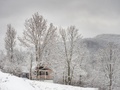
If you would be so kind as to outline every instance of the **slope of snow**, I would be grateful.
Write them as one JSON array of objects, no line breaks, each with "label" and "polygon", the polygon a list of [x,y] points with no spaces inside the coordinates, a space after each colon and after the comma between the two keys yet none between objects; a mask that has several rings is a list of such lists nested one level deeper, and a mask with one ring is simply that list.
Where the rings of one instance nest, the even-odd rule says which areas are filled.
[{"label": "slope of snow", "polygon": [[71,86],[63,85],[56,84],[43,82],[37,81],[33,81],[26,79],[20,78],[9,74],[3,73],[0,71],[0,90],[97,90],[99,89],[91,88],[87,88],[75,87]]}]

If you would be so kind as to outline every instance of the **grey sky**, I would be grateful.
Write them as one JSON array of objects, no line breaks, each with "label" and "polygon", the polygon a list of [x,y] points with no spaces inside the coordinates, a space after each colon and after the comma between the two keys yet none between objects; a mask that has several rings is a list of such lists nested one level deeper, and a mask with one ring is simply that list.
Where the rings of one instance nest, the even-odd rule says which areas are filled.
[{"label": "grey sky", "polygon": [[3,40],[6,30],[6,25],[10,23],[11,23],[13,27],[17,30],[19,36],[22,32],[24,28],[24,21],[32,16],[35,12],[39,12],[39,14],[44,16],[45,20],[46,18],[48,22],[52,22],[55,25],[59,27],[66,27],[71,25],[75,25],[79,30],[83,37],[93,37],[99,34],[107,33],[120,34],[120,0],[0,0],[0,42],[1,40],[0,45],[3,45]]}]

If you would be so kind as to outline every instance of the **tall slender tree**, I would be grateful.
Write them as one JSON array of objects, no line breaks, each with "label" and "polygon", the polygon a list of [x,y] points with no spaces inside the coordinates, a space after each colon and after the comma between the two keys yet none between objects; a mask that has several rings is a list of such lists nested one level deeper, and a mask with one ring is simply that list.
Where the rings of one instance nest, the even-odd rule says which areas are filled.
[{"label": "tall slender tree", "polygon": [[120,69],[119,67],[120,63],[119,59],[120,57],[119,53],[120,53],[119,47],[118,46],[113,44],[114,43],[108,43],[107,47],[103,50],[100,51],[99,56],[100,58],[99,63],[101,64],[101,68],[103,75],[104,73],[105,80],[104,78],[105,82],[104,80],[106,86],[108,86],[108,90],[113,90],[117,85],[117,79],[120,78],[118,74]]},{"label": "tall slender tree", "polygon": [[61,36],[64,47],[64,51],[63,52],[65,56],[65,59],[67,71],[67,75],[65,77],[67,78],[65,80],[66,84],[70,84],[69,85],[72,83],[73,73],[75,65],[73,67],[72,63],[74,58],[75,52],[74,53],[75,49],[75,44],[78,39],[79,37],[80,39],[80,35],[78,33],[78,29],[75,28],[75,26],[71,26],[69,27],[65,30],[66,29],[60,29],[60,36]]},{"label": "tall slender tree", "polygon": [[[16,38],[16,31],[15,30],[11,25],[10,23],[8,26],[7,24],[7,30],[5,40],[5,48],[7,52],[7,60],[9,61],[6,61],[13,64],[14,62],[15,64],[14,59],[14,50],[16,42],[15,40]],[[8,67],[10,71],[8,72],[14,73],[14,70],[12,69],[9,68],[11,67]]]},{"label": "tall slender tree", "polygon": [[32,16],[33,17],[25,21],[25,29],[23,33],[23,37],[21,39],[20,37],[18,38],[22,44],[28,47],[32,47],[30,46],[34,47],[35,52],[36,54],[36,58],[37,66],[41,65],[42,63],[43,56],[45,51],[46,46],[53,40],[55,36],[55,32],[57,28],[51,23],[50,24],[48,27],[47,22],[43,17],[44,16],[42,16],[37,13],[36,13]]},{"label": "tall slender tree", "polygon": [[14,57],[13,56],[14,52],[14,48],[16,43],[15,38],[16,40],[16,31],[15,30],[11,25],[10,23],[8,26],[7,24],[7,30],[5,40],[5,48],[7,52],[7,56],[8,56],[11,62],[13,62]]}]

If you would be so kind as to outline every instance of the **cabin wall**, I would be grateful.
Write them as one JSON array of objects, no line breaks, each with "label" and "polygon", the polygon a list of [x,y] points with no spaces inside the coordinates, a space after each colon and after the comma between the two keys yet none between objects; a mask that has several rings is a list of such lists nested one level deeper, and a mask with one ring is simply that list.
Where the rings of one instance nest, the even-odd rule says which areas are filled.
[{"label": "cabin wall", "polygon": [[[46,71],[48,72],[48,75],[38,75],[38,76],[37,78],[35,74],[32,74],[32,79],[37,80],[37,79],[42,80],[53,80],[53,75],[51,70]],[[45,70],[44,72],[46,72]]]}]

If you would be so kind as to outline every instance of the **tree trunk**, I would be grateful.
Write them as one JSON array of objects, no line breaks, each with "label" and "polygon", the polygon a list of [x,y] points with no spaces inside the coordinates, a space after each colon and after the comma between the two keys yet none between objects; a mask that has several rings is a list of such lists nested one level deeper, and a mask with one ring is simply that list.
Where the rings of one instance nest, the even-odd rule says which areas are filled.
[{"label": "tree trunk", "polygon": [[71,85],[71,81],[70,72],[70,63],[68,63],[68,79],[67,84],[70,85]]},{"label": "tree trunk", "polygon": [[[35,45],[35,49],[36,57],[36,61],[38,64],[38,50],[37,45]],[[38,68],[39,65],[37,65],[36,70],[36,79],[38,80],[39,69]]]},{"label": "tree trunk", "polygon": [[109,90],[112,90],[112,68],[110,63],[109,67],[110,65],[110,69],[109,80],[110,80],[109,83]]},{"label": "tree trunk", "polygon": [[29,79],[33,80],[32,79],[32,67],[33,57],[31,53],[31,56],[30,67]]}]

